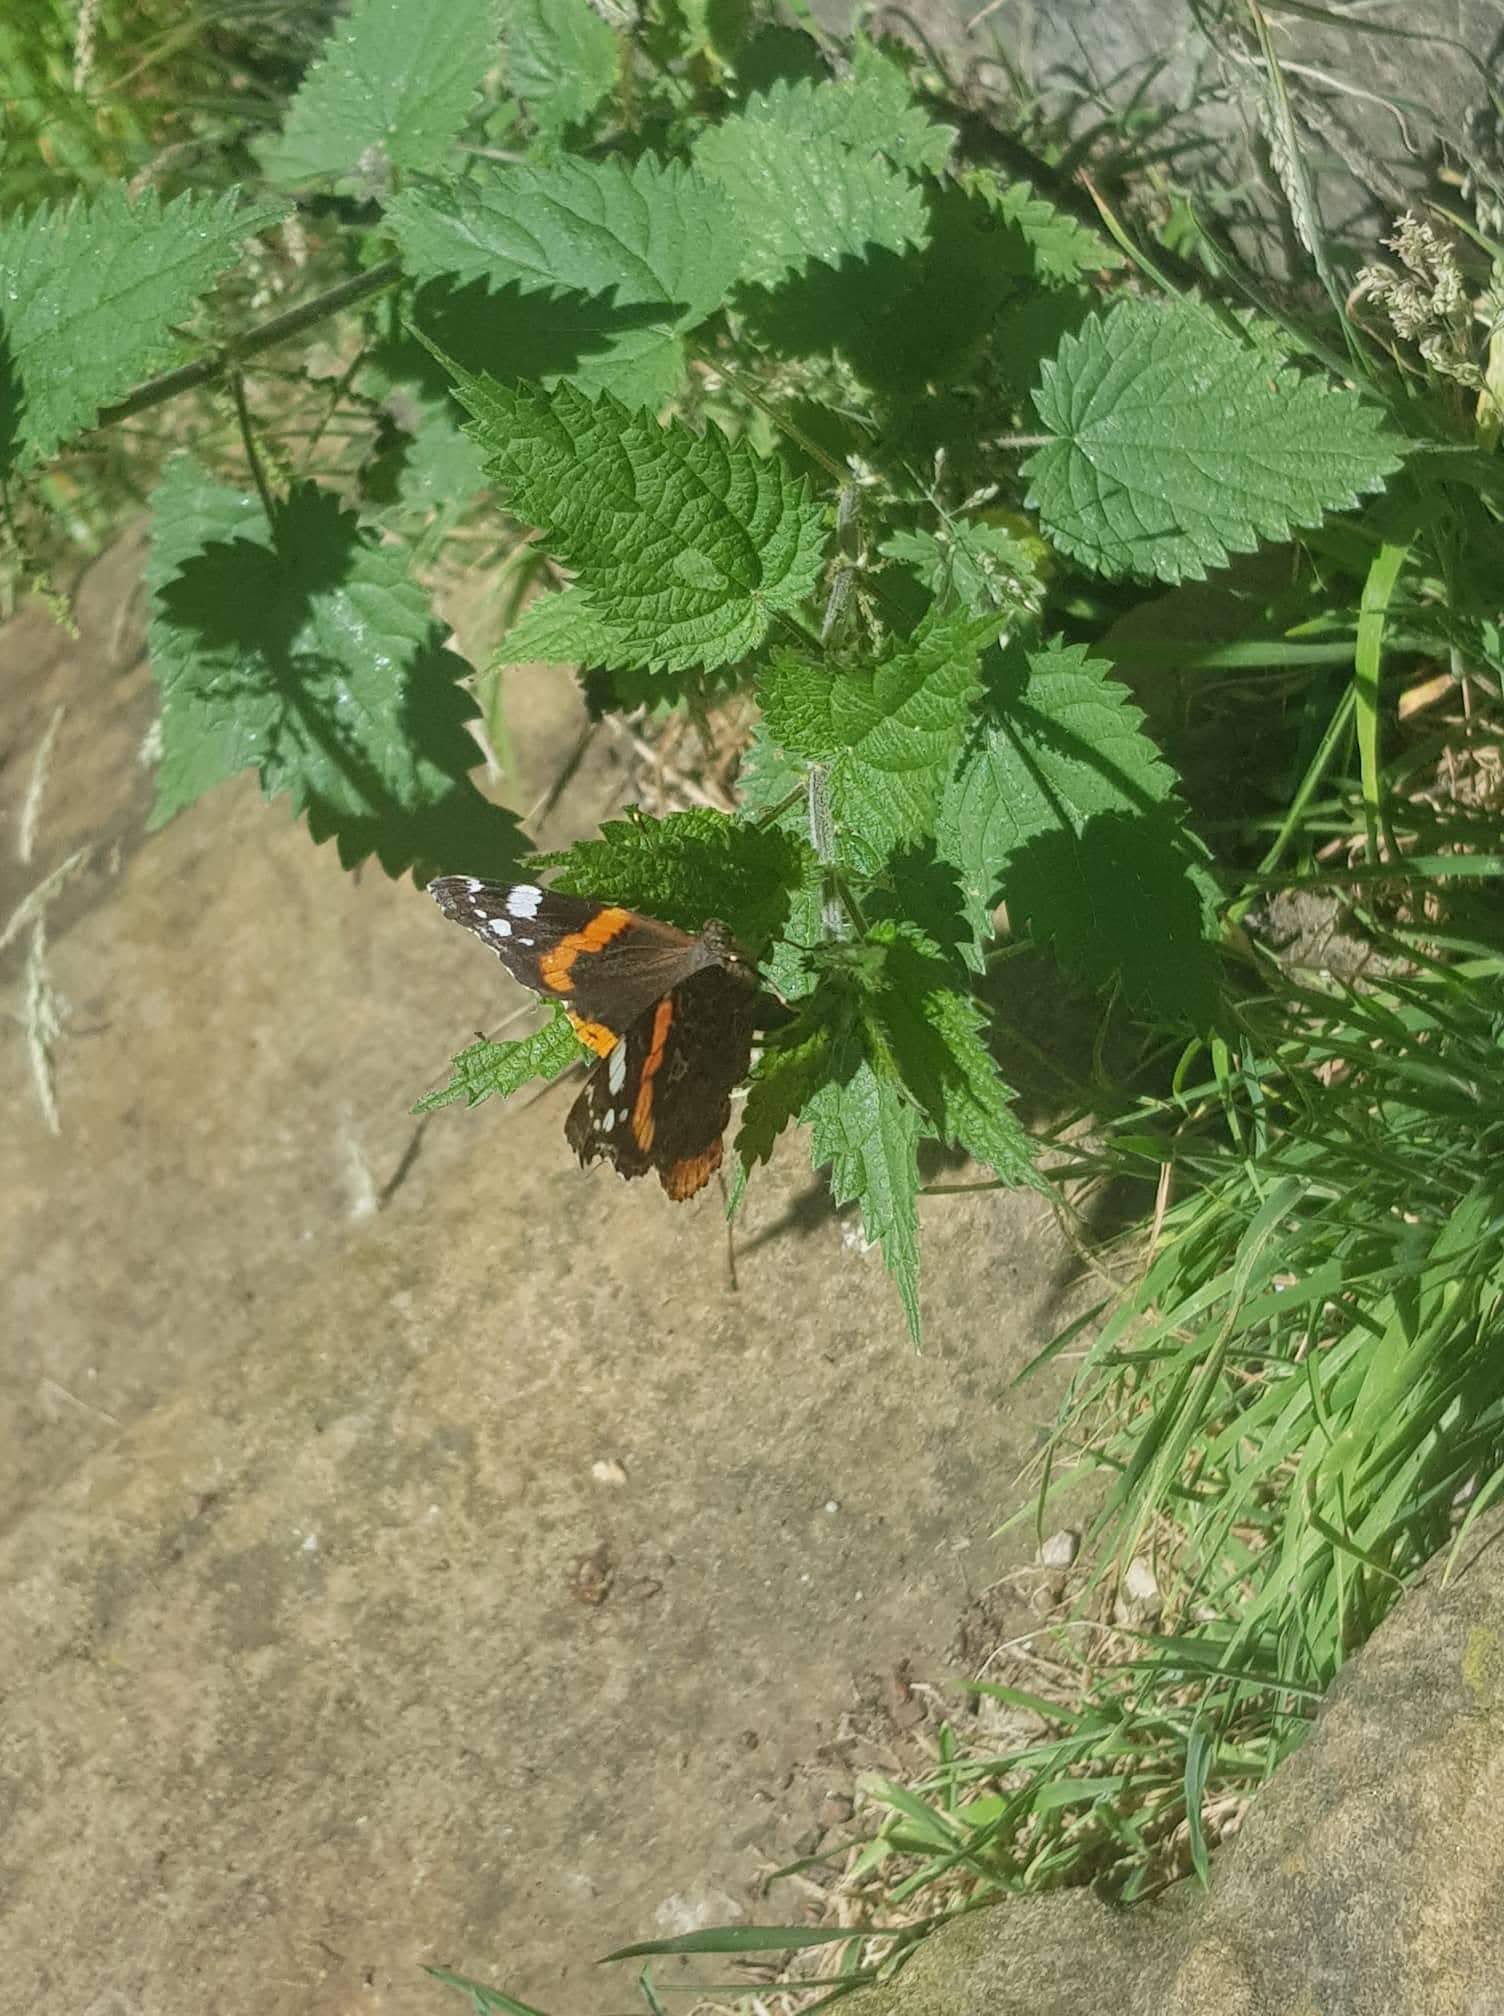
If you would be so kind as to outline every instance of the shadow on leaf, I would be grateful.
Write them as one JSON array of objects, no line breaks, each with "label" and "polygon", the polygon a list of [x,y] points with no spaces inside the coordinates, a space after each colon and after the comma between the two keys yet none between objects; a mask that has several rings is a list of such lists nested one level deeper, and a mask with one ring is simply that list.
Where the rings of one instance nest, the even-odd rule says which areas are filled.
[{"label": "shadow on leaf", "polygon": [[468,778],[479,752],[465,725],[476,706],[456,682],[466,667],[442,645],[443,629],[428,621],[417,634],[393,591],[406,583],[336,499],[304,484],[277,508],[270,545],[248,537],[210,543],[186,559],[157,593],[159,616],[173,632],[175,675],[164,683],[164,735],[168,745],[233,724],[233,736],[221,739],[222,770],[257,767],[265,795],[287,791],[318,841],[334,836],[344,866],[374,854],[390,875],[411,867],[420,879],[447,870],[503,874],[522,852],[515,819],[483,798]]}]

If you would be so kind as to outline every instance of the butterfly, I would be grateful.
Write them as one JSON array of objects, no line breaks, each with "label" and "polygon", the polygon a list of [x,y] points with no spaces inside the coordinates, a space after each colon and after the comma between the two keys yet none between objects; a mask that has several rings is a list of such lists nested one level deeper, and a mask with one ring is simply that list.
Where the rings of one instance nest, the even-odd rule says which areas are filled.
[{"label": "butterfly", "polygon": [[721,1164],[733,1090],[749,1070],[755,1032],[786,1016],[724,926],[712,919],[697,935],[623,907],[540,887],[451,875],[428,884],[442,911],[488,944],[514,978],[546,999],[562,1003],[579,1038],[600,1057],[565,1122],[566,1139],[584,1165],[604,1158],[625,1178],[656,1172],[671,1200],[694,1197]]}]

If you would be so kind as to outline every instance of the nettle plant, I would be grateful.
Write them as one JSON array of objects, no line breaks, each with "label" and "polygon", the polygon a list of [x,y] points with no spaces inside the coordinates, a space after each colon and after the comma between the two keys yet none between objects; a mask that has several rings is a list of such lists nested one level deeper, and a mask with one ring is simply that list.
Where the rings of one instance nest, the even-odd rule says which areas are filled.
[{"label": "nettle plant", "polygon": [[[1082,580],[1182,583],[1354,504],[1399,469],[1404,445],[1384,409],[1274,323],[1185,294],[1128,285],[1122,252],[1068,212],[968,153],[916,85],[908,53],[863,41],[839,48],[701,0],[651,0],[630,21],[566,0],[468,0],[354,0],[274,131],[252,136],[256,174],[232,189],[112,190],[0,226],[0,300],[8,332],[4,450],[14,487],[89,430],[169,409],[176,434],[153,495],[151,656],[162,694],[156,822],[249,767],[352,866],[372,855],[389,874],[556,872],[559,885],[695,929],[725,921],[795,1011],[757,1062],[734,1145],[743,1175],[799,1120],[839,1205],[858,1204],[918,1335],[918,1154],[926,1139],[964,1152],[1009,1184],[1043,1183],[992,1056],[976,983],[995,945],[994,913],[1146,1021],[1205,1032],[1217,1018],[1218,891],[1165,759],[1109,660],[1060,631]],[[609,706],[708,709],[732,689],[754,694],[761,717],[741,768],[741,812],[630,818],[564,855],[530,856],[522,828],[474,786],[476,699],[417,578],[496,507],[555,570],[504,635],[500,663],[549,660],[590,668]],[[508,1093],[582,1054],[562,1014],[531,1037],[470,1048],[430,1104]]]}]

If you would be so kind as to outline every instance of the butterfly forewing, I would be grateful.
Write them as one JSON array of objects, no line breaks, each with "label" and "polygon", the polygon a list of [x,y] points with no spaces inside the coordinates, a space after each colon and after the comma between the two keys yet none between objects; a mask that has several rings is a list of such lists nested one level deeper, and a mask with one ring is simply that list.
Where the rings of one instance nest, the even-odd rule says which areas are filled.
[{"label": "butterfly forewing", "polygon": [[[515,979],[549,999],[565,1002],[579,1022],[615,1038],[680,980],[711,962],[714,955],[700,938],[630,910],[525,884],[509,884],[453,875],[435,880],[428,888],[447,916],[469,929],[489,945]],[[585,1040],[604,1053],[610,1044],[586,1034]]]}]

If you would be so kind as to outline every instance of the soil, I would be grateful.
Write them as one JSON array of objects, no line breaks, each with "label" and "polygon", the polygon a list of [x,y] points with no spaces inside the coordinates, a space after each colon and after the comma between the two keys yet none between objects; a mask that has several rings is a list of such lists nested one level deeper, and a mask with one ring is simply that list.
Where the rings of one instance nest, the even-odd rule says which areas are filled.
[{"label": "soil", "polygon": [[[924,1683],[949,1675],[966,1606],[1033,1550],[1031,1532],[992,1537],[1056,1400],[1051,1384],[1010,1384],[1059,1319],[1067,1256],[1039,1199],[983,1192],[923,1206],[925,1350],[915,1354],[879,1256],[833,1211],[796,1135],[751,1186],[731,1274],[716,1188],[688,1206],[575,1164],[561,1136],[567,1092],[414,1122],[408,1110],[478,1027],[493,1028],[525,998],[412,884],[350,874],[244,779],[148,835],[149,771],[137,759],[155,710],[141,646],[140,544],[124,541],[82,583],[76,641],[34,602],[0,634],[0,794],[14,816],[53,708],[65,702],[33,861],[0,860],[0,915],[79,844],[97,855],[49,912],[51,972],[69,1011],[56,1065],[61,1134],[45,1129],[19,1029],[0,1048],[9,1125],[0,1148],[5,1353],[0,1371],[0,2007],[166,2016],[435,2012],[460,2006],[422,1967],[453,1966],[562,2016],[626,2007],[631,1979],[594,1962],[617,1945],[729,1920],[797,1922],[811,1902],[798,1882],[758,1889],[770,1869],[846,1836],[856,1769],[910,1765]],[[499,794],[525,811],[565,767],[583,719],[568,677],[522,670],[507,691],[515,767]],[[564,845],[632,795],[618,747],[597,736],[539,839]],[[11,947],[4,984],[19,1019],[24,946]],[[478,624],[449,611],[474,659]]]}]

